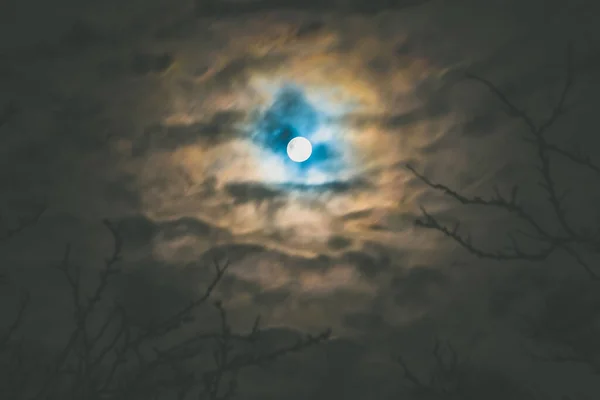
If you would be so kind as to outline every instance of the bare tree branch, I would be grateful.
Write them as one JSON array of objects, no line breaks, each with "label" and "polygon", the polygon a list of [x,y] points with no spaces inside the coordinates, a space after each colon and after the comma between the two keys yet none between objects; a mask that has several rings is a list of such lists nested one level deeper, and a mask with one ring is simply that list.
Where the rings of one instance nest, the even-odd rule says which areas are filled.
[{"label": "bare tree branch", "polygon": [[[578,251],[578,247],[596,249],[600,247],[600,229],[584,228],[576,228],[568,217],[564,205],[564,193],[560,192],[551,169],[551,154],[556,154],[572,162],[577,166],[586,168],[595,173],[600,173],[600,167],[587,156],[579,152],[568,151],[548,141],[546,134],[551,127],[566,111],[565,105],[574,81],[573,76],[573,56],[572,45],[567,48],[565,79],[559,98],[548,117],[538,124],[523,110],[518,107],[499,89],[490,81],[472,74],[467,74],[468,78],[483,84],[502,104],[510,116],[523,122],[529,133],[528,142],[534,145],[540,165],[538,169],[541,177],[539,184],[544,191],[555,218],[555,226],[545,226],[549,223],[535,217],[533,212],[521,205],[517,198],[518,186],[513,186],[510,196],[502,196],[497,188],[495,196],[487,199],[480,197],[467,197],[445,185],[436,183],[419,173],[410,164],[406,167],[413,175],[427,186],[457,201],[463,205],[493,208],[506,212],[527,227],[526,231],[519,230],[508,236],[510,243],[505,250],[493,251],[485,250],[472,242],[470,237],[459,232],[460,224],[456,223],[453,227],[448,227],[422,207],[422,218],[416,220],[416,225],[428,229],[437,230],[477,257],[505,261],[513,260],[544,261],[559,250],[571,256],[587,273],[592,279],[600,279],[600,275],[596,272]],[[537,250],[525,251],[517,236],[537,242]]]},{"label": "bare tree branch", "polygon": [[21,298],[20,305],[17,312],[17,315],[14,320],[10,325],[5,334],[0,337],[0,353],[5,351],[10,341],[14,336],[15,332],[18,330],[22,323],[23,318],[30,301],[30,296],[28,292],[23,292]]},{"label": "bare tree branch", "polygon": [[38,223],[39,220],[43,214],[46,210],[46,206],[40,206],[34,211],[33,215],[27,218],[20,218],[18,223],[16,227],[6,229],[4,233],[0,237],[0,243],[8,240],[28,228]]},{"label": "bare tree branch", "polygon": [[[97,281],[91,288],[85,288],[82,267],[74,263],[71,257],[71,246],[66,246],[62,259],[57,267],[67,282],[72,303],[74,327],[61,350],[56,354],[34,394],[23,400],[50,400],[67,398],[101,400],[157,399],[170,396],[180,399],[232,400],[237,393],[238,377],[242,370],[255,366],[262,367],[280,358],[326,341],[330,335],[330,331],[303,337],[295,343],[279,347],[269,351],[258,351],[256,346],[262,336],[258,317],[248,333],[236,333],[231,329],[224,306],[219,302],[213,303],[221,324],[213,329],[197,328],[195,314],[201,306],[210,305],[211,295],[231,264],[213,260],[215,274],[202,294],[171,315],[147,326],[136,324],[127,310],[121,304],[114,304],[101,319],[100,314],[105,308],[105,293],[112,280],[120,272],[122,241],[117,226],[108,221],[103,221],[114,241],[113,249],[99,273]],[[207,365],[203,359],[211,347],[213,365]],[[183,326],[195,332],[184,335]]]},{"label": "bare tree branch", "polygon": [[597,340],[600,336],[600,327],[596,324],[600,317],[600,300],[595,282],[586,285],[576,284],[567,281],[562,283],[559,287],[544,294],[542,310],[533,315],[522,315],[521,320],[524,324],[523,331],[536,349],[524,348],[526,354],[536,361],[578,364],[586,366],[594,373],[600,375],[600,344]]},{"label": "bare tree branch", "polygon": [[434,363],[429,373],[429,380],[425,381],[417,377],[400,355],[396,360],[399,363],[403,371],[404,378],[410,384],[409,388],[416,394],[423,394],[442,398],[446,396],[459,396],[464,395],[463,389],[465,384],[464,379],[465,378],[463,364],[453,346],[448,342],[443,342],[436,336],[431,352]]}]

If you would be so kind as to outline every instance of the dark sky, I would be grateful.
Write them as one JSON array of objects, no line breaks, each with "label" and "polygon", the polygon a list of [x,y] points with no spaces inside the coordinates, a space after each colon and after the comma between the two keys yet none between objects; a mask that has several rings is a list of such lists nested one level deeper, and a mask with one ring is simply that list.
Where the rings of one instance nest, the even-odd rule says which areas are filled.
[{"label": "dark sky", "polygon": [[[548,141],[571,151],[577,145],[600,164],[600,133],[596,124],[600,78],[600,7],[593,0],[316,1],[212,1],[194,9],[191,1],[177,0],[6,1],[0,7],[0,236],[0,265],[6,277],[1,287],[0,322],[8,330],[18,313],[20,292],[29,292],[30,300],[17,329],[0,352],[3,375],[16,370],[10,354],[24,342],[29,365],[42,365],[64,346],[74,328],[71,289],[58,267],[69,245],[71,268],[81,271],[83,289],[91,292],[112,250],[112,236],[102,221],[108,218],[122,242],[117,274],[103,293],[98,319],[118,303],[139,323],[163,318],[204,293],[211,280],[215,257],[232,263],[212,294],[221,301],[234,330],[249,330],[257,314],[262,318],[265,352],[293,342],[298,335],[332,329],[331,340],[258,369],[244,370],[239,377],[239,399],[566,399],[592,399],[600,396],[600,293],[598,285],[565,248],[540,261],[479,259],[441,232],[414,226],[422,207],[444,224],[459,221],[477,249],[501,250],[511,243],[508,235],[524,226],[497,207],[468,207],[426,184],[405,167],[409,163],[428,178],[469,196],[493,197],[495,186],[504,194],[518,184],[521,204],[557,237],[562,227],[540,182],[540,157],[524,123],[506,114],[507,107],[478,81],[466,79],[467,71],[490,81],[537,122],[551,115],[567,76],[567,47],[571,43],[573,85],[567,97],[566,111],[546,133]],[[323,120],[311,133],[338,158],[299,172],[256,138],[258,122],[287,84],[294,84]],[[561,192],[568,190],[563,205],[573,226],[598,230],[600,190],[593,168],[578,169],[554,153],[550,172]],[[209,304],[179,334],[219,328],[218,315]],[[594,266],[593,248],[579,241],[576,253]],[[212,367],[210,355],[184,367],[195,371]],[[520,237],[523,252],[537,252],[535,239]],[[401,368],[400,356],[417,378]]]}]

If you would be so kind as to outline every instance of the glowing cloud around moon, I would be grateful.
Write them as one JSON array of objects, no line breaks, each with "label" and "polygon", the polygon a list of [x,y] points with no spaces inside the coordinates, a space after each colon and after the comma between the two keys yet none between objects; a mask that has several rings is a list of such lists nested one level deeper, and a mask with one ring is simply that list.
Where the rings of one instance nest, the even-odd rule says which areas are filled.
[{"label": "glowing cloud around moon", "polygon": [[295,162],[303,162],[307,160],[311,156],[312,152],[312,146],[309,140],[303,137],[299,136],[294,138],[288,143],[287,148],[287,153],[290,159]]},{"label": "glowing cloud around moon", "polygon": [[[306,89],[294,84],[286,84],[274,91],[272,102],[265,108],[257,110],[249,126],[251,139],[263,153],[255,159],[264,175],[265,181],[285,185],[291,185],[295,188],[309,188],[345,179],[341,174],[346,170],[347,165],[344,157],[347,145],[336,124],[335,118],[325,112],[325,100],[321,99],[319,109],[309,102]],[[318,98],[313,91],[313,101]]]}]

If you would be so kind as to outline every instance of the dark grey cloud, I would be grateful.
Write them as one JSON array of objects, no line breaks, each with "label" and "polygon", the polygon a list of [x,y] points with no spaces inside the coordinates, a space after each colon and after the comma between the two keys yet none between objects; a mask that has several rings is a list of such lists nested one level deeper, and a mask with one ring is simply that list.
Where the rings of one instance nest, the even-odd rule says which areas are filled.
[{"label": "dark grey cloud", "polygon": [[[229,237],[229,232],[211,223],[198,218],[186,217],[163,221],[156,221],[142,215],[133,215],[117,220],[116,223],[125,246],[134,249],[152,245],[154,240],[168,242],[188,237],[192,240],[211,240],[216,237]],[[216,246],[205,252],[205,256],[200,256],[197,262],[209,264],[216,259],[221,259],[228,254],[233,260],[249,252],[262,247],[245,246],[241,245],[229,247],[225,246]]]},{"label": "dark grey cloud", "polygon": [[417,109],[419,110],[410,111],[395,115],[361,115],[358,113],[354,113],[346,117],[348,123],[357,127],[363,127],[374,124],[379,125],[384,128],[393,129],[401,128],[415,123],[415,122],[423,120],[424,117],[434,115],[429,115],[429,110]]},{"label": "dark grey cloud", "polygon": [[225,141],[235,139],[243,134],[238,125],[246,116],[240,112],[232,111],[230,112],[219,112],[211,116],[207,121],[194,123],[189,125],[171,126],[167,126],[159,125],[147,127],[144,132],[140,137],[135,139],[134,146],[132,152],[134,156],[143,156],[152,151],[170,151],[190,144],[199,143],[206,146],[213,146]]},{"label": "dark grey cloud", "polygon": [[389,260],[383,255],[383,259],[363,251],[347,251],[341,256],[342,260],[350,262],[355,265],[356,265],[359,270],[366,278],[373,279],[382,271],[389,267]]},{"label": "dark grey cloud", "polygon": [[360,219],[366,217],[370,215],[374,212],[374,210],[368,209],[367,210],[363,210],[359,211],[351,212],[343,216],[343,219],[349,220]]},{"label": "dark grey cloud", "polygon": [[[280,54],[268,54],[260,56],[252,55],[237,55],[229,60],[223,65],[218,68],[214,73],[210,73],[208,82],[205,84],[210,88],[218,90],[229,89],[243,86],[248,80],[252,73],[256,71],[268,71],[277,67],[286,60],[287,56]],[[201,78],[204,73],[208,72],[201,68],[197,73],[198,78]],[[212,65],[207,65],[209,69],[215,67]]]},{"label": "dark grey cloud", "polygon": [[[137,323],[146,324],[156,321],[163,320],[174,314],[183,308],[197,297],[192,282],[197,281],[205,286],[209,281],[210,277],[205,271],[208,267],[193,269],[189,268],[182,273],[180,266],[164,263],[154,262],[150,260],[145,260],[137,265],[131,265],[125,275],[116,283],[114,298],[127,309]],[[200,312],[210,311],[208,307],[203,307]]]},{"label": "dark grey cloud", "polygon": [[264,246],[256,244],[241,244],[231,244],[217,245],[208,250],[200,260],[209,263],[216,259],[227,259],[230,263],[235,263],[245,258],[250,255],[263,253],[267,250]]},{"label": "dark grey cloud", "polygon": [[537,308],[527,312],[522,318],[522,328],[524,332],[538,348],[531,351],[539,356],[541,347],[542,358],[546,356],[543,351],[551,347],[549,359],[561,360],[568,363],[579,364],[597,373],[600,369],[600,345],[597,341],[598,329],[598,324],[600,320],[600,295],[598,295],[597,286],[589,281],[575,278],[567,278],[559,285],[554,283],[551,288],[547,286],[538,299]]},{"label": "dark grey cloud", "polygon": [[290,293],[284,290],[271,290],[269,291],[260,291],[254,296],[253,300],[257,305],[270,307],[277,304],[280,304],[290,298]]},{"label": "dark grey cloud", "polygon": [[147,53],[136,53],[133,57],[131,65],[132,71],[136,74],[141,75],[145,75],[153,73],[162,73],[168,70],[174,63],[174,56],[168,52],[159,54]]},{"label": "dark grey cloud", "polygon": [[240,204],[248,203],[248,202],[261,204],[267,201],[273,201],[284,197],[287,193],[270,187],[259,182],[247,182],[245,183],[228,183],[225,187],[226,193],[233,197],[235,203]]},{"label": "dark grey cloud", "polygon": [[386,325],[383,317],[373,312],[373,310],[369,310],[369,312],[360,312],[347,314],[344,318],[343,324],[351,329],[354,329],[363,332],[368,330],[372,330],[376,331],[382,329]]},{"label": "dark grey cloud", "polygon": [[82,51],[94,46],[103,45],[109,45],[115,43],[114,39],[109,36],[96,27],[95,27],[90,23],[82,20],[75,22],[67,28],[67,29],[61,36],[57,45],[61,47],[62,50],[69,52],[75,52]]},{"label": "dark grey cloud", "polygon": [[12,118],[14,118],[20,110],[20,109],[17,103],[13,101],[14,102],[10,102],[2,107],[0,114],[0,128],[4,125],[10,122]]},{"label": "dark grey cloud", "polygon": [[394,278],[391,283],[391,289],[395,294],[394,299],[399,305],[406,306],[427,306],[431,301],[435,301],[441,287],[447,284],[447,277],[440,270],[425,266],[419,266],[412,268],[402,275]]},{"label": "dark grey cloud", "polygon": [[328,240],[328,244],[331,249],[336,250],[340,250],[346,248],[352,244],[354,240],[341,236],[337,236],[337,235],[332,237]]},{"label": "dark grey cloud", "polygon": [[378,0],[374,1],[354,0],[341,2],[309,0],[301,2],[274,0],[258,0],[237,2],[233,1],[209,0],[196,0],[195,5],[195,11],[197,16],[202,17],[215,17],[219,18],[230,17],[235,17],[267,11],[289,11],[312,12],[334,12],[364,14],[375,14],[381,12],[393,10],[399,10],[413,6],[419,5],[426,2],[425,0]]},{"label": "dark grey cloud", "polygon": [[119,227],[125,243],[134,246],[144,245],[149,243],[159,230],[155,223],[143,216],[131,216],[119,222]]},{"label": "dark grey cloud", "polygon": [[136,181],[135,177],[125,175],[125,176],[107,182],[104,188],[104,195],[112,202],[123,205],[124,208],[131,209],[136,209],[139,205],[139,193],[134,189],[136,186]]},{"label": "dark grey cloud", "polygon": [[178,236],[190,235],[200,237],[210,236],[211,232],[216,228],[209,223],[193,218],[188,217],[186,218],[181,218],[173,221],[163,222],[159,226],[165,239],[175,238]]},{"label": "dark grey cloud", "polygon": [[317,19],[312,20],[301,23],[296,32],[296,36],[299,38],[303,38],[318,34],[322,32],[326,26],[325,22]]},{"label": "dark grey cloud", "polygon": [[[217,289],[237,327],[248,328],[256,315],[282,329],[268,329],[259,345],[266,349],[299,339],[302,330],[333,325],[336,338],[326,346],[292,356],[263,371],[251,371],[241,377],[241,399],[332,399],[396,398],[529,399],[526,386],[547,389],[558,396],[581,389],[593,397],[594,388],[577,383],[590,370],[567,363],[551,364],[561,374],[555,378],[521,353],[524,341],[535,353],[597,356],[597,289],[588,282],[556,274],[557,266],[551,261],[541,267],[487,263],[451,248],[439,237],[413,229],[416,206],[429,200],[437,215],[465,220],[466,229],[478,218],[436,200],[399,172],[408,158],[417,160],[440,181],[476,190],[492,161],[502,164],[519,150],[511,140],[510,121],[485,90],[462,82],[466,69],[495,79],[516,99],[560,81],[562,42],[539,27],[541,17],[556,18],[557,12],[539,13],[539,6],[551,4],[532,0],[527,3],[494,1],[484,4],[439,2],[407,14],[386,12],[365,19],[364,14],[406,6],[406,2],[352,2],[340,9],[364,15],[345,24],[320,11],[335,11],[331,3],[286,4],[268,1],[208,10],[211,17],[244,15],[233,23],[221,18],[222,33],[205,19],[159,17],[152,20],[153,11],[139,17],[137,24],[151,26],[145,39],[119,36],[87,23],[64,24],[56,37],[40,38],[40,45],[11,52],[0,67],[7,86],[0,108],[14,99],[20,106],[0,113],[0,137],[9,141],[3,148],[2,180],[12,192],[4,214],[15,220],[27,213],[38,190],[23,190],[43,180],[50,209],[33,229],[0,248],[1,266],[11,272],[11,281],[32,291],[31,350],[43,347],[65,330],[71,313],[66,282],[51,267],[59,262],[66,243],[73,243],[74,258],[93,282],[111,244],[97,222],[106,215],[117,220],[125,245],[123,272],[105,300],[119,299],[142,321],[168,314],[197,296],[214,275],[213,261],[228,259],[233,266]],[[330,47],[353,55],[336,63],[359,64],[375,91],[410,89],[394,98],[394,110],[347,115],[348,126],[378,129],[392,134],[371,137],[373,142],[411,154],[376,164],[358,181],[335,181],[321,186],[265,184],[256,176],[245,179],[252,167],[227,158],[207,176],[201,166],[219,155],[211,152],[243,137],[237,126],[248,117],[242,106],[231,107],[231,92],[241,91],[256,73],[269,77],[290,66],[299,47],[264,56],[240,54],[239,46],[227,53],[242,37],[225,37],[228,28],[271,30],[257,12],[273,6],[281,10],[301,9],[312,15],[296,16],[289,33],[305,45],[330,35],[342,37]],[[450,335],[463,362],[454,371],[442,371],[431,353],[429,337]],[[437,377],[442,388],[414,390],[393,358],[403,348],[421,380]],[[418,58],[430,62],[418,65],[422,73],[438,62],[448,73],[420,79],[406,68],[407,78],[398,84],[396,76],[379,81]],[[487,214],[473,241],[490,247],[494,233],[501,236],[504,221]],[[153,64],[157,55],[174,54],[172,70],[156,65],[137,78],[130,69],[137,53]],[[264,220],[288,209],[282,221],[297,224],[277,232],[264,232]],[[189,118],[188,99],[204,99],[214,107],[199,118]],[[2,291],[2,315],[12,316],[18,293],[14,287]],[[368,37],[366,26],[381,26],[380,37],[364,46],[356,37]],[[592,72],[598,54],[582,54],[580,71]],[[211,64],[222,52],[205,53],[202,41],[224,47],[220,67]],[[295,202],[319,194],[335,205],[326,213],[319,202]],[[207,328],[216,320],[210,306],[195,318]],[[182,190],[173,170],[184,170],[188,185],[199,192]],[[503,167],[502,178],[522,175],[520,169]],[[538,60],[549,59],[553,67],[543,73]],[[374,47],[383,40],[389,43],[389,54]],[[364,60],[351,49],[366,46]],[[329,54],[320,54],[319,64],[326,65]],[[461,392],[455,387],[457,376],[463,377]],[[107,61],[102,54],[122,52]],[[98,69],[113,69],[98,77]],[[259,207],[272,205],[268,214]],[[329,70],[328,81],[338,77]],[[306,67],[303,77],[315,71]],[[550,44],[536,49],[541,40]],[[537,343],[527,342],[534,333]]]},{"label": "dark grey cloud", "polygon": [[511,268],[506,272],[506,276],[502,277],[497,285],[492,288],[488,302],[489,311],[491,316],[495,318],[512,318],[516,314],[523,313],[533,305],[535,307],[544,293],[550,289],[555,278],[546,273],[543,269],[536,266],[528,266],[527,268],[515,269]]},{"label": "dark grey cloud", "polygon": [[59,125],[58,129],[66,133],[67,132],[73,134],[78,133],[83,129],[92,127],[96,128],[95,122],[102,117],[103,112],[106,111],[106,105],[91,96],[80,95],[64,99],[59,106],[55,114],[55,119]]},{"label": "dark grey cloud", "polygon": [[266,184],[259,182],[232,182],[224,185],[224,192],[232,198],[235,204],[241,205],[250,203],[260,206],[268,203],[270,212],[274,212],[285,205],[290,195],[297,193],[304,194],[314,194],[323,195],[327,193],[338,194],[363,190],[371,185],[365,180],[356,179],[358,180],[338,181],[334,181],[321,184],[312,185],[288,183],[286,184]]},{"label": "dark grey cloud", "polygon": [[311,184],[313,185],[292,183],[283,184],[277,185],[280,187],[289,190],[303,192],[307,192],[324,193],[328,192],[337,193],[343,193],[355,190],[367,189],[372,186],[367,179],[356,178],[351,180],[336,180],[320,184]]}]

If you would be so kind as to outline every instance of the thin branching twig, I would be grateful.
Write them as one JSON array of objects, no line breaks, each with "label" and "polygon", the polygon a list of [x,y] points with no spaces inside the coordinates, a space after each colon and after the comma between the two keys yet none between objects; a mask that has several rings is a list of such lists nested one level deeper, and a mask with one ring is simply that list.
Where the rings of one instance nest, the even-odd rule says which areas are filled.
[{"label": "thin branching twig", "polygon": [[[515,105],[500,89],[487,79],[469,73],[466,77],[484,85],[501,103],[510,117],[520,120],[527,129],[528,135],[526,141],[534,146],[539,165],[538,170],[541,178],[539,184],[546,194],[545,199],[551,208],[554,220],[549,223],[524,206],[518,198],[519,187],[514,185],[509,196],[502,195],[497,188],[493,197],[468,197],[445,185],[435,182],[421,174],[412,166],[408,164],[407,169],[418,179],[427,186],[457,201],[463,205],[497,209],[506,212],[527,228],[508,235],[509,243],[504,250],[487,250],[472,241],[471,237],[460,232],[460,222],[451,227],[443,223],[421,206],[422,217],[416,220],[417,226],[438,231],[448,237],[475,256],[500,261],[521,260],[538,262],[546,260],[559,250],[568,255],[594,279],[600,279],[600,275],[580,253],[578,248],[595,249],[600,248],[600,227],[576,227],[570,219],[564,204],[565,193],[559,189],[552,171],[552,154],[558,155],[581,167],[600,174],[600,166],[588,156],[579,151],[569,151],[549,141],[546,133],[566,111],[566,103],[574,82],[573,71],[573,56],[572,45],[567,48],[565,79],[559,99],[548,117],[538,124],[522,109]],[[535,242],[536,246],[529,250],[524,249],[522,237]]]}]

